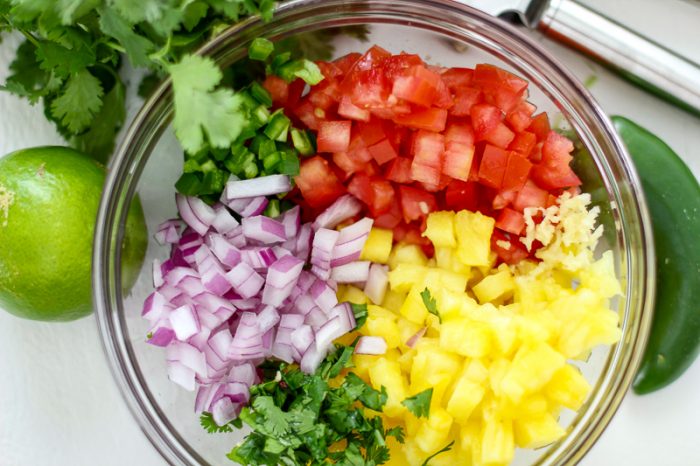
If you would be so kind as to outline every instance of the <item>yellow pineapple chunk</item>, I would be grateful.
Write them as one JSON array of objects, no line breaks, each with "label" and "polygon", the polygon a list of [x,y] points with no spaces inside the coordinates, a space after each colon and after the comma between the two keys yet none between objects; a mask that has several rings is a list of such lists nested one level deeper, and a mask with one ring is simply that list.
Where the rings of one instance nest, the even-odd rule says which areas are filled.
[{"label": "yellow pineapple chunk", "polygon": [[343,288],[339,288],[338,293],[337,293],[339,302],[345,302],[345,301],[356,304],[367,304],[369,301],[367,297],[362,290],[352,285],[348,285]]},{"label": "yellow pineapple chunk", "polygon": [[429,419],[421,425],[415,437],[415,441],[419,448],[425,453],[431,454],[443,448],[447,443],[453,421],[452,417],[444,409],[431,409]]},{"label": "yellow pineapple chunk", "polygon": [[488,354],[492,346],[492,339],[491,332],[488,326],[483,323],[463,318],[458,319],[453,319],[443,322],[440,328],[440,346],[444,349],[458,354],[464,356],[475,358],[480,358]]},{"label": "yellow pineapple chunk", "polygon": [[379,357],[375,355],[369,355],[353,354],[353,362],[355,367],[352,368],[352,372],[353,372],[365,381],[369,380],[369,369],[378,361]]},{"label": "yellow pineapple chunk", "polygon": [[439,247],[435,247],[435,251],[434,258],[435,258],[437,267],[443,269],[470,276],[471,267],[462,263],[457,256],[456,248]]},{"label": "yellow pineapple chunk", "polygon": [[405,263],[401,263],[394,269],[389,272],[389,282],[391,290],[399,292],[408,292],[414,285],[423,283],[428,270],[426,267],[419,265]]},{"label": "yellow pineapple chunk", "polygon": [[393,231],[385,229],[373,227],[370,232],[367,238],[360,257],[361,260],[369,261],[384,264],[388,263],[392,249],[393,235]]},{"label": "yellow pineapple chunk", "polygon": [[413,286],[409,292],[403,304],[400,309],[400,314],[410,321],[419,325],[424,325],[428,312],[420,293],[424,290],[419,286]]},{"label": "yellow pineapple chunk", "polygon": [[370,315],[362,329],[366,335],[378,336],[383,337],[387,344],[387,348],[398,348],[403,342],[400,331],[395,318],[377,317],[373,317]]},{"label": "yellow pineapple chunk", "polygon": [[457,246],[457,244],[454,233],[454,223],[455,213],[451,211],[441,211],[432,213],[427,217],[426,229],[421,236],[428,237],[435,247],[446,247],[453,248]]},{"label": "yellow pineapple chunk", "polygon": [[565,431],[550,414],[545,413],[538,417],[534,418],[527,418],[515,420],[513,424],[515,441],[517,445],[522,448],[539,448],[547,445],[559,439],[565,435]]},{"label": "yellow pineapple chunk", "polygon": [[388,290],[385,294],[384,300],[381,306],[396,313],[398,313],[406,297],[406,293],[400,293],[396,291],[392,290]]},{"label": "yellow pineapple chunk", "polygon": [[446,407],[447,412],[458,422],[461,423],[468,421],[474,409],[481,401],[486,391],[482,382],[474,380],[471,376],[467,368],[462,374],[455,384],[454,389]]},{"label": "yellow pineapple chunk", "polygon": [[418,333],[418,332],[424,327],[420,325],[403,318],[399,318],[397,322],[398,328],[400,333],[401,341],[402,345],[406,345],[407,341]]},{"label": "yellow pineapple chunk", "polygon": [[489,265],[490,261],[489,257],[490,253],[490,240],[495,223],[493,218],[477,213],[462,210],[455,215],[454,222],[454,227],[458,245],[457,252],[459,258],[464,265],[475,266],[482,266]]},{"label": "yellow pineapple chunk", "polygon": [[400,244],[395,245],[390,255],[388,263],[392,270],[396,268],[399,264],[411,264],[415,265],[426,266],[429,261],[422,250],[418,245],[412,244],[398,243]]},{"label": "yellow pineapple chunk", "polygon": [[565,358],[546,343],[538,342],[532,345],[525,345],[517,352],[509,369],[501,381],[500,386],[503,393],[514,402],[518,403],[524,396],[542,388],[552,377],[557,370],[565,364]]},{"label": "yellow pineapple chunk", "polygon": [[400,403],[406,398],[408,393],[406,379],[402,374],[399,362],[390,360],[385,357],[380,357],[369,369],[369,376],[372,387],[379,391],[383,385],[386,388],[388,396],[387,402],[384,407],[383,412],[386,416],[394,418],[402,416],[406,413],[406,408]]},{"label": "yellow pineapple chunk", "polygon": [[588,267],[583,269],[580,274],[581,281],[580,286],[595,290],[597,294],[604,298],[610,298],[616,295],[622,294],[620,284],[616,277],[612,251],[605,251],[600,259],[596,261]]},{"label": "yellow pineapple chunk", "polygon": [[505,267],[500,269],[497,273],[487,276],[472,288],[473,291],[480,303],[490,302],[510,296],[514,290],[514,283],[512,275],[509,268]]},{"label": "yellow pineapple chunk", "polygon": [[563,406],[572,410],[578,410],[583,404],[591,389],[591,387],[585,379],[578,368],[570,364],[566,364],[555,372],[551,379],[545,387],[545,393],[551,402],[557,405]]},{"label": "yellow pineapple chunk", "polygon": [[481,444],[481,463],[489,465],[495,464],[500,465],[507,465],[512,461],[515,451],[513,429],[513,424],[511,420],[502,418],[496,415],[490,415],[485,417],[483,424],[483,430]]}]

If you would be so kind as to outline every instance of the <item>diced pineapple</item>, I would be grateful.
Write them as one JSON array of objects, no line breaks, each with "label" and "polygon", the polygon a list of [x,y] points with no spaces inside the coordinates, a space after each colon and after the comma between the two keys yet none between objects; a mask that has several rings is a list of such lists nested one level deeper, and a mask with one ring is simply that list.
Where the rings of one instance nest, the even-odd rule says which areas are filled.
[{"label": "diced pineapple", "polygon": [[601,258],[586,268],[582,270],[580,275],[581,281],[580,286],[595,290],[597,294],[604,298],[610,298],[616,295],[622,294],[619,282],[616,277],[612,251],[605,251]]},{"label": "diced pineapple", "polygon": [[525,396],[543,387],[552,377],[557,370],[565,364],[565,358],[546,343],[538,342],[533,344],[526,344],[519,349],[514,358],[511,367],[503,378],[500,385],[503,392],[513,402],[517,403]]},{"label": "diced pineapple", "polygon": [[510,361],[504,358],[499,358],[492,362],[489,368],[489,385],[493,393],[498,397],[502,396],[501,384],[503,379],[508,372],[511,364]]},{"label": "diced pineapple", "polygon": [[457,292],[464,292],[468,281],[468,276],[447,270],[441,269],[428,269],[423,281],[424,285],[432,290],[436,290],[442,288]]},{"label": "diced pineapple", "polygon": [[441,211],[432,213],[427,217],[426,228],[422,235],[430,240],[435,247],[446,247],[453,248],[457,246],[457,244],[454,233],[454,223],[455,213],[451,211]]},{"label": "diced pineapple", "polygon": [[371,229],[361,253],[360,259],[362,260],[385,264],[389,261],[390,254],[391,254],[393,238],[393,232],[394,231],[375,227]]},{"label": "diced pineapple", "polygon": [[524,397],[518,404],[514,404],[507,398],[501,398],[500,409],[512,419],[532,418],[541,416],[549,413],[550,407],[546,397],[539,393],[533,395],[528,397]]},{"label": "diced pineapple", "polygon": [[471,267],[462,263],[457,256],[457,252],[455,248],[437,247],[436,246],[434,258],[435,258],[437,267],[447,270],[450,270],[454,272],[470,276]]},{"label": "diced pineapple", "polygon": [[387,344],[387,348],[398,348],[403,342],[400,331],[395,318],[375,317],[370,315],[362,329],[366,335],[378,336],[383,337]]},{"label": "diced pineapple", "polygon": [[420,293],[424,290],[418,286],[413,286],[406,297],[406,298],[400,309],[400,314],[410,321],[416,324],[423,325],[428,314],[428,311],[424,303]]},{"label": "diced pineapple", "polygon": [[483,266],[489,264],[490,245],[490,240],[495,223],[493,218],[477,213],[464,210],[457,213],[454,219],[454,227],[458,245],[457,253],[459,258],[465,265],[476,266]]},{"label": "diced pineapple", "polygon": [[367,382],[369,379],[369,369],[378,361],[379,357],[375,355],[369,355],[353,354],[353,360],[354,366],[352,370],[354,373]]},{"label": "diced pineapple", "polygon": [[409,291],[414,284],[419,284],[423,282],[429,269],[423,266],[419,265],[405,263],[401,263],[394,269],[389,272],[389,282],[391,290],[404,293]]},{"label": "diced pineapple", "polygon": [[570,364],[566,364],[556,371],[548,383],[545,388],[545,394],[552,403],[574,410],[578,410],[583,404],[591,389],[590,385],[585,379],[578,368]]},{"label": "diced pineapple", "polygon": [[447,412],[458,422],[463,423],[468,421],[474,409],[481,401],[485,393],[485,388],[482,382],[476,381],[472,378],[466,369],[456,383],[453,391],[446,407]]},{"label": "diced pineapple", "polygon": [[369,369],[369,375],[371,384],[374,389],[380,390],[383,385],[386,388],[388,396],[387,402],[384,407],[383,411],[386,416],[396,418],[404,415],[406,409],[401,403],[407,396],[407,385],[405,377],[402,374],[400,366],[398,362],[390,360],[385,357],[380,357]]},{"label": "diced pineapple", "polygon": [[[417,444],[412,438],[408,438],[405,442],[403,448],[403,452],[406,459],[406,466],[422,466],[427,455],[419,448]],[[410,437],[413,437],[417,431],[417,429],[414,434],[409,434]],[[411,432],[410,431],[407,426],[407,432]],[[416,430],[420,425],[418,423]]]},{"label": "diced pineapple", "polygon": [[406,293],[400,293],[396,291],[392,290],[387,290],[383,302],[381,306],[396,313],[399,313],[400,308],[404,301],[406,297]]},{"label": "diced pineapple", "polygon": [[443,409],[431,410],[427,423],[423,423],[419,429],[415,437],[415,441],[419,448],[425,453],[431,454],[441,449],[447,444],[447,440],[449,436],[453,421],[452,417]]},{"label": "diced pineapple", "polygon": [[561,438],[566,432],[550,414],[544,414],[539,417],[520,419],[513,422],[515,442],[520,448],[539,448],[547,445]]},{"label": "diced pineapple", "polygon": [[497,355],[510,358],[512,357],[516,347],[518,333],[514,315],[501,307],[496,312],[492,312],[489,317],[488,322],[492,330],[493,340],[494,344],[493,348]]},{"label": "diced pineapple", "polygon": [[575,358],[588,351],[595,346],[601,344],[611,344],[619,340],[621,332],[618,326],[618,315],[610,310],[602,308],[597,310],[586,312],[577,323],[576,327],[570,326],[562,331],[558,341],[557,347],[562,354],[570,358]]},{"label": "diced pineapple", "polygon": [[480,322],[462,318],[460,319],[453,319],[443,322],[440,329],[440,346],[444,349],[458,354],[464,356],[475,358],[480,358],[488,354],[492,345],[492,339],[491,332],[488,326]]},{"label": "diced pineapple", "polygon": [[368,318],[383,318],[393,320],[398,320],[398,315],[390,310],[378,305],[368,304],[367,308]]},{"label": "diced pineapple", "polygon": [[473,464],[480,464],[472,462],[472,454],[475,444],[480,444],[481,438],[482,423],[481,419],[471,419],[465,423],[461,423],[459,433],[459,448],[461,455],[469,460]]},{"label": "diced pineapple", "polygon": [[347,346],[351,345],[359,335],[360,332],[356,332],[354,331],[352,332],[347,333],[333,341],[336,343],[341,345],[346,346]]},{"label": "diced pineapple", "polygon": [[399,264],[410,264],[423,266],[427,265],[428,260],[421,248],[418,245],[412,244],[399,243],[393,247],[388,263],[392,270],[396,268]]},{"label": "diced pineapple", "polygon": [[481,442],[481,463],[489,465],[495,464],[500,465],[507,465],[512,461],[515,451],[513,431],[513,425],[511,420],[505,419],[496,413],[485,415]]},{"label": "diced pineapple", "polygon": [[402,354],[399,358],[398,361],[400,365],[402,372],[407,373],[405,374],[410,374],[413,363],[413,359],[416,353],[415,349],[411,348],[404,352]]},{"label": "diced pineapple", "polygon": [[478,283],[472,289],[480,303],[492,302],[498,299],[506,297],[512,294],[514,289],[514,283],[512,275],[509,269],[506,267],[501,269],[496,273],[485,277]]},{"label": "diced pineapple", "polygon": [[440,314],[440,318],[444,321],[456,318],[464,317],[462,310],[466,307],[471,307],[476,305],[476,303],[464,293],[455,292],[444,288],[439,288],[433,293],[431,293],[436,300],[436,303]]},{"label": "diced pineapple", "polygon": [[362,290],[354,286],[351,285],[347,285],[342,288],[339,287],[338,294],[337,292],[339,302],[345,302],[345,301],[356,304],[365,304],[369,302],[367,297]]},{"label": "diced pineapple", "polygon": [[406,342],[420,331],[424,327],[420,325],[400,317],[397,322],[398,328],[400,333],[402,345],[406,345]]}]

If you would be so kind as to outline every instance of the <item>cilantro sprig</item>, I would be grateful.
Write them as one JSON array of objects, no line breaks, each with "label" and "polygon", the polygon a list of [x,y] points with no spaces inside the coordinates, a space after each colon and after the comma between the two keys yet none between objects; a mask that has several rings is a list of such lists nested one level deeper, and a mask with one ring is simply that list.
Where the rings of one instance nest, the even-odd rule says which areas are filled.
[{"label": "cilantro sprig", "polygon": [[[386,441],[390,436],[401,442],[405,441],[402,428],[386,429],[380,417],[368,415],[366,410],[381,411],[387,400],[386,388],[377,391],[351,372],[340,382],[333,381],[344,369],[352,366],[351,356],[354,348],[350,346],[339,346],[336,351],[330,354],[313,375],[305,374],[294,366],[288,366],[282,363],[268,364],[264,369],[266,381],[251,388],[251,403],[241,412],[240,420],[251,428],[252,432],[228,454],[228,458],[239,463],[256,466],[282,464],[295,466],[326,465],[329,460],[335,464],[349,466],[357,465],[370,466],[379,465],[388,461],[390,456]],[[334,449],[334,445],[344,445],[343,449]]]},{"label": "cilantro sprig", "polygon": [[[68,1],[26,0],[0,0],[0,31],[16,31],[25,36],[10,67],[10,75],[0,89],[27,99],[32,104],[43,102],[46,118],[55,123],[60,134],[73,146],[105,162],[113,150],[116,135],[125,122],[125,98],[129,84],[122,79],[120,71],[124,63],[147,71],[139,89],[139,95],[144,96],[166,77],[172,77],[175,105],[174,129],[183,147],[190,152],[197,152],[207,147],[227,149],[235,142],[242,113],[240,103],[232,94],[242,80],[247,84],[265,68],[243,62],[233,70],[220,71],[211,59],[192,55],[202,44],[231,24],[251,15],[259,15],[266,20],[271,19],[275,0],[72,0]],[[328,31],[303,34],[280,42],[281,52],[289,52],[290,60],[282,70],[290,76],[312,76],[308,67],[299,66],[298,58],[329,59],[332,52]],[[362,37],[365,29],[342,28]]]},{"label": "cilantro sprig", "polygon": [[423,302],[428,312],[438,317],[439,322],[442,323],[441,316],[437,308],[437,304],[435,298],[432,297],[430,290],[426,287],[420,294]]},{"label": "cilantro sprig", "polygon": [[418,418],[423,417],[429,418],[430,414],[430,406],[433,392],[433,388],[429,388],[411,397],[407,398],[400,403],[406,407],[406,408]]}]

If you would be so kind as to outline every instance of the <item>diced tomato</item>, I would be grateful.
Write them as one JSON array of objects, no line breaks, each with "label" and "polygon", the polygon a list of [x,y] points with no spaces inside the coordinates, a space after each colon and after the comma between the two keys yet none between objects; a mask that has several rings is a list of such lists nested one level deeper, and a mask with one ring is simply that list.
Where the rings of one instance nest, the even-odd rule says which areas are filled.
[{"label": "diced tomato", "polygon": [[472,83],[474,71],[473,69],[465,68],[449,68],[441,73],[441,78],[450,89],[455,90],[463,87],[468,86]]},{"label": "diced tomato", "polygon": [[439,108],[446,109],[451,109],[455,103],[454,98],[450,90],[446,84],[441,80],[439,80],[437,86],[435,99],[432,105]]},{"label": "diced tomato", "polygon": [[312,103],[308,101],[305,97],[298,106],[292,111],[309,129],[318,130],[321,122],[325,119],[325,115],[323,115],[319,112],[316,112],[315,108]]},{"label": "diced tomato", "polygon": [[452,178],[464,181],[467,181],[470,173],[474,155],[474,146],[456,142],[449,143],[449,147],[444,153],[443,173]]},{"label": "diced tomato", "polygon": [[507,114],[506,120],[511,129],[517,133],[525,131],[530,125],[532,121],[532,117],[531,116],[535,109],[535,107],[527,102],[520,102],[514,109]]},{"label": "diced tomato", "polygon": [[369,146],[378,143],[387,137],[382,121],[375,118],[366,123],[357,123],[357,132],[366,146]]},{"label": "diced tomato", "polygon": [[411,176],[412,180],[430,185],[431,187],[431,191],[439,185],[441,173],[441,169],[439,168],[421,164],[414,159],[411,165]]},{"label": "diced tomato", "polygon": [[440,174],[437,180],[438,181],[432,180],[430,182],[422,181],[417,182],[424,190],[432,193],[436,193],[442,191],[448,186],[452,179],[450,177],[443,174]]},{"label": "diced tomato", "polygon": [[316,109],[320,109],[327,111],[337,104],[337,100],[334,94],[337,94],[337,84],[334,83],[322,89],[313,88],[306,97]]},{"label": "diced tomato", "polygon": [[532,165],[527,159],[514,152],[509,152],[507,166],[504,174],[501,188],[504,190],[512,190],[516,191],[521,189],[524,185],[528,178]]},{"label": "diced tomato", "polygon": [[351,135],[350,146],[349,144],[348,153],[349,157],[359,160],[363,162],[369,162],[373,159],[367,148],[365,143],[361,137],[358,130],[354,129]]},{"label": "diced tomato", "polygon": [[434,195],[422,190],[407,186],[402,185],[398,187],[400,196],[401,206],[404,219],[407,223],[416,220],[424,218],[430,213],[437,209],[437,203]]},{"label": "diced tomato", "polygon": [[364,173],[357,173],[350,181],[347,187],[349,193],[353,195],[368,206],[372,205],[374,201],[374,191],[372,188],[372,183],[370,177]]},{"label": "diced tomato", "polygon": [[349,72],[368,70],[379,64],[384,60],[392,56],[390,52],[376,45],[374,45],[369,49],[355,62],[353,67]]},{"label": "diced tomato", "polygon": [[572,141],[554,131],[550,131],[545,140],[542,148],[543,162],[549,164],[569,163],[572,158],[569,154],[575,149]]},{"label": "diced tomato", "polygon": [[553,131],[550,131],[542,147],[542,158],[541,162],[533,167],[532,174],[532,179],[541,187],[549,190],[572,187],[580,185],[581,181],[573,171],[569,165],[572,158],[570,153],[574,148],[573,143],[567,138]]},{"label": "diced tomato", "polygon": [[321,61],[317,61],[316,63],[324,77],[328,80],[333,80],[333,81],[343,75],[344,73],[343,69],[340,68],[337,63]]},{"label": "diced tomato", "polygon": [[343,171],[344,174],[343,179],[346,180],[353,174],[357,172],[363,171],[367,165],[366,163],[354,157],[351,157],[348,152],[335,152],[332,157],[334,164]]},{"label": "diced tomato", "polygon": [[489,142],[494,145],[501,148],[506,148],[511,143],[515,136],[515,135],[504,123],[500,122],[491,130],[483,135],[483,140]]},{"label": "diced tomato", "polygon": [[262,82],[263,87],[269,92],[272,98],[273,105],[278,106],[284,106],[287,102],[289,94],[289,84],[282,79],[274,75],[270,75]]},{"label": "diced tomato", "polygon": [[491,204],[492,209],[496,210],[500,210],[505,208],[513,202],[517,196],[517,192],[514,190],[499,190],[493,198]]},{"label": "diced tomato", "polygon": [[415,109],[412,113],[408,114],[397,115],[393,118],[395,123],[404,125],[413,128],[436,132],[441,132],[445,129],[447,117],[447,110],[436,108],[426,108],[424,109]]},{"label": "diced tomato", "polygon": [[320,156],[315,156],[310,158],[303,160],[300,166],[300,173],[295,178],[295,182],[306,202],[313,208],[324,208],[331,204],[336,199],[345,193],[345,188],[340,182],[331,168],[329,163]]},{"label": "diced tomato", "polygon": [[515,137],[508,147],[508,149],[517,153],[524,157],[529,157],[530,154],[536,143],[536,138],[535,134],[527,131],[522,131],[524,132],[517,133]]},{"label": "diced tomato", "polygon": [[394,199],[388,211],[376,217],[373,226],[380,228],[392,229],[398,226],[403,220],[401,209],[399,203]]},{"label": "diced tomato", "polygon": [[441,80],[439,75],[428,70],[423,65],[418,65],[407,70],[403,75],[397,76],[393,83],[392,94],[398,98],[425,107],[431,106],[434,102],[437,96],[437,88]]},{"label": "diced tomato", "polygon": [[416,66],[424,66],[424,63],[420,56],[413,54],[408,54],[403,52],[401,53],[387,58],[382,61],[382,66],[388,79],[393,80],[400,76],[406,75],[407,71],[408,70]]},{"label": "diced tomato", "polygon": [[425,165],[438,169],[442,167],[442,158],[444,150],[445,137],[441,134],[424,130],[420,130],[415,133],[413,142],[412,153],[414,157],[414,163]]},{"label": "diced tomato", "polygon": [[525,223],[524,216],[522,213],[507,207],[505,207],[500,212],[495,224],[496,227],[502,230],[515,235],[520,235],[525,228]]},{"label": "diced tomato", "polygon": [[340,121],[326,121],[320,122],[317,137],[317,152],[342,152],[347,150],[350,144],[351,130],[351,122],[346,120]]},{"label": "diced tomato", "polygon": [[479,185],[474,182],[466,182],[453,179],[447,187],[445,193],[445,208],[456,211],[465,210],[475,211],[479,203],[479,199],[478,195]]},{"label": "diced tomato", "polygon": [[435,253],[432,244],[428,238],[422,236],[422,232],[424,229],[421,224],[415,222],[410,224],[403,223],[397,226],[394,230],[394,241],[410,244],[420,245],[426,254],[426,255],[431,256]]},{"label": "diced tomato", "polygon": [[501,261],[509,265],[513,265],[527,258],[530,254],[517,236],[510,237],[495,229],[491,238],[491,248],[496,254]]},{"label": "diced tomato", "polygon": [[370,119],[370,113],[368,110],[359,108],[353,104],[349,96],[343,96],[340,101],[337,112],[339,116],[350,119],[364,122],[368,122]]},{"label": "diced tomato", "polygon": [[385,139],[381,141],[366,148],[379,165],[382,165],[398,157],[398,155],[395,149],[388,139]]},{"label": "diced tomato", "polygon": [[380,109],[390,107],[386,100],[390,97],[391,89],[390,84],[381,69],[370,69],[362,71],[354,72],[344,78],[342,85],[343,91],[349,94],[353,103],[360,108],[370,109]]},{"label": "diced tomato", "polygon": [[460,87],[454,90],[454,105],[451,110],[451,114],[455,116],[469,116],[473,106],[482,102],[482,93],[479,89],[468,87]]},{"label": "diced tomato", "polygon": [[476,141],[484,140],[484,136],[494,130],[501,122],[502,118],[502,114],[501,110],[494,106],[489,104],[477,104],[471,108],[470,113]]},{"label": "diced tomato", "polygon": [[486,186],[496,189],[501,188],[508,161],[509,153],[507,151],[489,144],[487,144],[484,149],[478,173],[480,183]]},{"label": "diced tomato", "polygon": [[472,146],[474,145],[474,133],[470,124],[465,122],[452,122],[447,125],[445,132],[445,143],[448,148],[451,143],[457,143]]},{"label": "diced tomato", "polygon": [[499,85],[512,92],[517,93],[521,93],[528,87],[528,82],[496,66],[489,64],[479,64],[474,68],[473,82],[482,86],[487,86]]},{"label": "diced tomato", "polygon": [[353,52],[336,59],[333,63],[341,70],[342,74],[347,74],[353,66],[362,56],[360,53]]},{"label": "diced tomato", "polygon": [[291,110],[295,108],[301,100],[306,84],[302,79],[296,79],[289,84],[287,101],[285,105],[286,108]]},{"label": "diced tomato", "polygon": [[391,207],[391,205],[396,203],[396,197],[394,189],[390,182],[376,178],[371,180],[371,185],[373,193],[373,203],[369,206],[371,215],[374,217],[381,215],[389,211]]},{"label": "diced tomato", "polygon": [[548,192],[538,187],[535,183],[530,180],[527,180],[524,186],[519,190],[515,200],[513,202],[513,207],[515,210],[522,211],[528,207],[546,207]]},{"label": "diced tomato", "polygon": [[398,183],[407,184],[413,182],[411,175],[411,159],[404,157],[397,157],[390,162],[387,166],[388,167],[385,172],[386,179]]},{"label": "diced tomato", "polygon": [[542,112],[534,116],[530,125],[526,130],[533,133],[536,135],[538,141],[543,141],[547,136],[551,130],[548,117],[546,113]]}]

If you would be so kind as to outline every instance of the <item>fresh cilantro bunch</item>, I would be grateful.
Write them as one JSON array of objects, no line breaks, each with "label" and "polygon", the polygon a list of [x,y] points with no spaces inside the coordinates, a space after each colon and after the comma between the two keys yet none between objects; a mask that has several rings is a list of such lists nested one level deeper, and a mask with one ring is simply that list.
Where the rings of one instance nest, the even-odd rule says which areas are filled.
[{"label": "fresh cilantro bunch", "polygon": [[[148,72],[139,89],[142,97],[164,77],[172,77],[175,100],[174,127],[182,146],[193,154],[208,145],[215,148],[227,148],[234,142],[240,131],[235,123],[241,121],[240,103],[226,79],[231,73],[222,72],[211,59],[193,55],[194,51],[214,35],[244,17],[257,14],[270,20],[275,0],[0,0],[0,31],[17,31],[25,37],[10,67],[11,74],[0,88],[27,99],[33,104],[43,102],[46,116],[71,145],[104,161],[112,152],[117,131],[124,124],[126,84],[120,74],[120,68],[127,59],[134,68],[146,68]],[[311,52],[310,59],[323,58],[331,53],[325,33],[319,36],[304,35],[289,41],[287,46],[297,54]]]},{"label": "fresh cilantro bunch", "polygon": [[[304,374],[296,367],[278,363],[268,364],[264,383],[251,388],[251,404],[242,410],[239,420],[253,429],[245,440],[231,451],[228,456],[232,461],[253,466],[264,465],[275,466],[279,464],[300,466],[336,464],[346,466],[371,466],[383,464],[389,460],[388,436],[402,443],[405,438],[402,428],[385,429],[380,416],[369,416],[366,410],[381,411],[387,400],[386,389],[376,390],[352,373],[347,374],[341,384],[333,380],[346,368],[352,367],[353,345],[339,348],[329,355],[313,375]],[[216,431],[206,420],[206,413],[202,421],[204,427]]]}]

